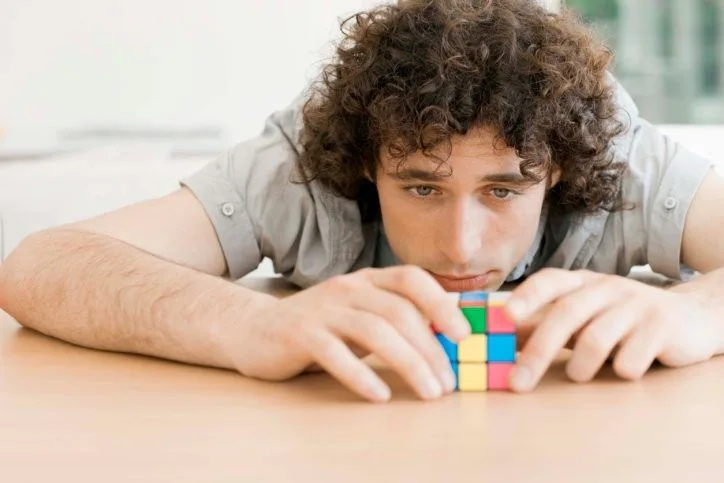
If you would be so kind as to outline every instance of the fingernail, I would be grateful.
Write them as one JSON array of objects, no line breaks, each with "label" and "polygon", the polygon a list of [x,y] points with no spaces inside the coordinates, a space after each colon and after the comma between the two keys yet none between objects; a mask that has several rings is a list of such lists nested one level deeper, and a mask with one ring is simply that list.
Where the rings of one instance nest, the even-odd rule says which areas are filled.
[{"label": "fingernail", "polygon": [[451,370],[449,369],[442,372],[441,376],[441,380],[442,380],[445,393],[450,393],[454,391],[455,385],[455,377]]},{"label": "fingernail", "polygon": [[371,387],[374,399],[381,402],[384,402],[389,400],[391,396],[390,388],[385,385],[381,383],[374,383]]},{"label": "fingernail", "polygon": [[471,329],[470,324],[464,315],[460,314],[460,318],[459,327],[456,331],[455,335],[456,335],[458,342],[468,337],[471,333]]},{"label": "fingernail", "polygon": [[512,389],[520,391],[528,390],[531,383],[532,377],[532,373],[530,369],[525,366],[519,365],[515,367],[515,368],[511,376],[510,382]]},{"label": "fingernail", "polygon": [[440,384],[435,377],[430,377],[425,379],[423,391],[423,396],[428,399],[439,398],[442,394],[442,388]]}]

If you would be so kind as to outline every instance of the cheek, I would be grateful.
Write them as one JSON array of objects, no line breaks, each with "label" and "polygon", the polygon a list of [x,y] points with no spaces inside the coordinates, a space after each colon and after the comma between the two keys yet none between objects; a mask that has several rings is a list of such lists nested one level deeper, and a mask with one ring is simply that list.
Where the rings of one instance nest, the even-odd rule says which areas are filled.
[{"label": "cheek", "polygon": [[381,182],[378,186],[378,193],[383,219],[387,222],[394,222],[395,225],[414,225],[419,219],[419,207],[415,207],[415,204],[410,202],[409,196],[403,190],[396,186],[389,185]]},{"label": "cheek", "polygon": [[522,243],[530,243],[535,236],[538,230],[540,222],[543,199],[543,193],[536,193],[536,195],[526,198],[514,215],[516,225],[518,232],[518,237]]},{"label": "cheek", "polygon": [[532,240],[537,232],[540,220],[542,201],[542,195],[536,193],[519,200],[512,206],[508,209],[502,210],[491,221],[488,232],[490,235],[488,242],[493,243],[498,241],[510,246],[512,250],[517,246],[527,246]]},{"label": "cheek", "polygon": [[421,216],[420,207],[410,202],[409,198],[399,187],[378,186],[382,219],[388,242],[394,253],[403,263],[418,260],[420,253],[429,251],[430,244],[434,243],[434,228],[437,218],[429,212]]}]

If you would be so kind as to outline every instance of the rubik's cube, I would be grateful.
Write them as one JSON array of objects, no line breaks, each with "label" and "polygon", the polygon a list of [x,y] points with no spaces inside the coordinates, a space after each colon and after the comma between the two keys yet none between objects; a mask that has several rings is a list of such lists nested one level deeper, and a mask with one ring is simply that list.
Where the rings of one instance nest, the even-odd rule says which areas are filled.
[{"label": "rubik's cube", "polygon": [[450,361],[456,378],[456,390],[465,392],[509,389],[508,378],[516,360],[516,340],[514,323],[504,314],[504,306],[509,297],[510,292],[495,292],[473,291],[458,294],[458,305],[471,326],[471,335],[458,344],[453,342],[440,333],[436,334]]}]

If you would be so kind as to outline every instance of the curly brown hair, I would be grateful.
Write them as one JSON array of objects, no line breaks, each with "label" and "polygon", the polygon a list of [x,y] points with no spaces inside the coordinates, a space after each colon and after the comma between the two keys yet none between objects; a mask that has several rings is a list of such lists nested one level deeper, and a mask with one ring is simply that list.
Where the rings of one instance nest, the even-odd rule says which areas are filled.
[{"label": "curly brown hair", "polygon": [[445,162],[432,153],[444,142],[450,147],[451,136],[464,135],[474,127],[489,126],[522,159],[521,172],[530,179],[540,183],[555,165],[561,169],[561,181],[549,194],[550,208],[562,213],[618,209],[619,182],[626,164],[616,159],[610,145],[625,128],[616,115],[613,84],[606,73],[613,55],[571,11],[555,14],[540,6],[536,0],[400,0],[396,5],[383,5],[348,17],[340,26],[344,36],[304,106],[300,141],[303,148],[297,163],[304,182],[317,180],[340,196],[358,200],[365,221],[380,216],[377,189],[365,173],[375,173],[382,149],[401,162],[414,151]]}]

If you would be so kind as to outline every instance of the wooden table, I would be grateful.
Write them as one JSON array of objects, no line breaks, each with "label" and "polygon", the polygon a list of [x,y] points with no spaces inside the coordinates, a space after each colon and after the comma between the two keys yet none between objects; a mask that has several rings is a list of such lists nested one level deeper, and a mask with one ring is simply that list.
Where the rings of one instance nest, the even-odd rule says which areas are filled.
[{"label": "wooden table", "polygon": [[[535,392],[525,395],[506,393],[455,394],[434,402],[420,402],[393,373],[381,368],[382,376],[393,385],[394,401],[377,405],[361,401],[325,374],[306,375],[288,383],[270,383],[246,379],[230,371],[192,366],[144,357],[87,350],[23,329],[4,314],[0,318],[0,482],[86,481],[90,482],[349,481],[465,481],[520,482],[721,481],[724,468],[724,358],[680,370],[656,369],[636,384],[619,380],[608,370],[592,383],[580,385],[566,381],[561,361],[555,365]],[[286,290],[266,280],[255,287],[267,290]]]}]

